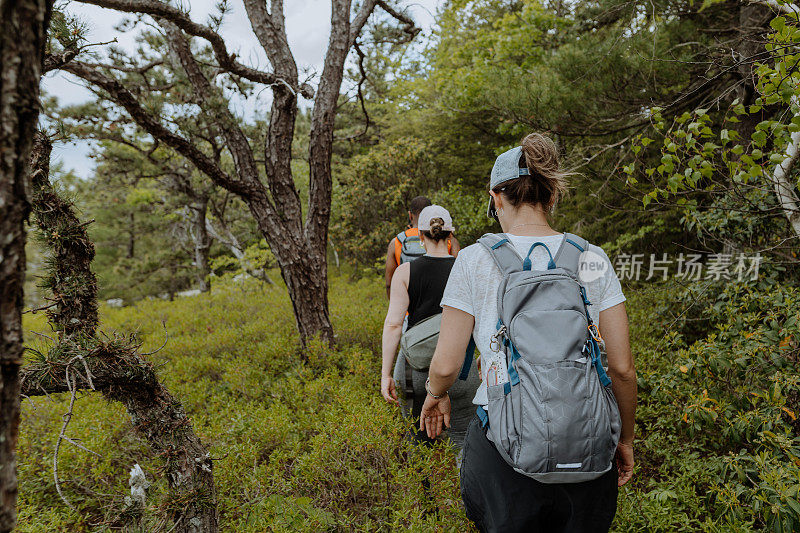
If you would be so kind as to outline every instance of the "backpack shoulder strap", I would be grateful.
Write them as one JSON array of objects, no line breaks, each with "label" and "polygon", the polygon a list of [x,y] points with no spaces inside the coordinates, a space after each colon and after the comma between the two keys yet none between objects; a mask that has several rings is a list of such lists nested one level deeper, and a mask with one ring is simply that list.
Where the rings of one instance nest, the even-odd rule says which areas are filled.
[{"label": "backpack shoulder strap", "polygon": [[393,239],[394,245],[394,253],[395,261],[399,267],[402,262],[402,249],[403,241],[401,240],[401,236],[405,237],[404,236],[404,232],[399,234]]},{"label": "backpack shoulder strap", "polygon": [[485,234],[477,241],[485,247],[490,254],[502,273],[506,276],[512,273],[522,270],[522,260],[505,234],[502,233],[498,234]]},{"label": "backpack shoulder strap", "polygon": [[577,275],[579,272],[579,264],[580,256],[584,251],[588,250],[588,242],[584,239],[576,235],[569,233],[565,233],[563,241],[554,258],[557,267],[567,270]]}]

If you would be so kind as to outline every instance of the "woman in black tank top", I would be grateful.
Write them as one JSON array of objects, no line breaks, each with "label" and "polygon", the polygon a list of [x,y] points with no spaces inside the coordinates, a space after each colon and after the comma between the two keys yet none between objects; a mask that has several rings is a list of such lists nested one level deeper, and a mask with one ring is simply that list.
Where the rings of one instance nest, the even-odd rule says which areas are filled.
[{"label": "woman in black tank top", "polygon": [[[402,334],[426,319],[442,312],[440,304],[455,258],[448,254],[448,242],[453,228],[449,213],[443,207],[433,205],[425,208],[419,215],[420,236],[427,254],[398,267],[392,278],[389,308],[384,326],[382,347],[383,357],[381,387],[382,394],[387,401],[400,404],[404,415],[418,418],[427,393],[425,388],[428,372],[411,369],[400,352],[395,365],[395,356]],[[474,410],[471,401],[479,383],[477,369],[473,368],[469,378],[459,390],[450,390],[453,411],[449,436],[452,442],[460,446]],[[416,436],[418,441],[432,442],[424,433],[418,432]]]},{"label": "woman in black tank top", "polygon": [[408,318],[407,329],[411,328],[421,321],[442,312],[440,304],[449,275],[456,258],[449,255],[442,257],[427,254],[409,263],[410,270],[409,281],[407,290],[409,299],[408,308]]}]

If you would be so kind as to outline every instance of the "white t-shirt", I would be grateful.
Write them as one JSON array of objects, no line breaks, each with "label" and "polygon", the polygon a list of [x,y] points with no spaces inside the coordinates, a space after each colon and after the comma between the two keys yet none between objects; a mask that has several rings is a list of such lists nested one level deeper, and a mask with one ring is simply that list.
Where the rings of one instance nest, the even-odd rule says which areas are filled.
[{"label": "white t-shirt", "polygon": [[[477,243],[460,250],[450,274],[440,305],[461,310],[475,317],[473,338],[480,353],[481,384],[472,403],[487,406],[487,371],[493,384],[508,381],[505,354],[490,349],[490,338],[495,333],[498,320],[497,301],[497,291],[502,280],[502,274],[489,253],[482,244]],[[581,283],[585,288],[590,302],[589,313],[594,323],[599,325],[599,313],[626,300],[619,281],[608,257],[602,249],[590,244],[588,252],[582,253],[579,267]],[[525,236],[507,235],[521,257],[525,257],[531,245],[538,241],[544,242],[554,257],[565,236],[561,234],[550,236]],[[538,246],[531,255],[532,270],[546,270],[549,258],[544,247]]]}]

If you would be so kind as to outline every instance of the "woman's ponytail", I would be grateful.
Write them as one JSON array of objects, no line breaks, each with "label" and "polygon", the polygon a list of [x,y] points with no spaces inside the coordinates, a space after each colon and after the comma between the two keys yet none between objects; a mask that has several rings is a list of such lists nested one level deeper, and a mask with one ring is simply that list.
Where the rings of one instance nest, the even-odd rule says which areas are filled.
[{"label": "woman's ponytail", "polygon": [[452,232],[444,229],[445,221],[441,218],[432,218],[430,221],[430,229],[421,231],[426,237],[434,241],[440,241],[449,238]]},{"label": "woman's ponytail", "polygon": [[540,205],[548,212],[567,191],[567,178],[570,173],[563,171],[560,166],[558,150],[554,142],[548,137],[539,133],[531,133],[521,140],[521,144],[523,156],[520,161],[520,168],[528,167],[531,176],[525,176],[502,184],[503,194],[514,207],[522,204]]}]

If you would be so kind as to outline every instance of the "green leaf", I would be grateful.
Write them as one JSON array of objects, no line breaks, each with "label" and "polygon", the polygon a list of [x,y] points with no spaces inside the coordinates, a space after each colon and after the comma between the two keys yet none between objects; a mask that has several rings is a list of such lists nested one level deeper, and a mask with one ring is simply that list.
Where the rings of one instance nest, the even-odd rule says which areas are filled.
[{"label": "green leaf", "polygon": [[780,16],[774,18],[770,21],[770,25],[774,30],[778,32],[782,32],[785,28],[786,21],[784,17]]},{"label": "green leaf", "polygon": [[684,176],[676,173],[671,176],[668,180],[668,186],[672,192],[677,192],[684,180]]},{"label": "green leaf", "polygon": [[757,130],[751,136],[754,143],[758,146],[762,146],[766,143],[767,137],[767,133],[762,130]]}]

